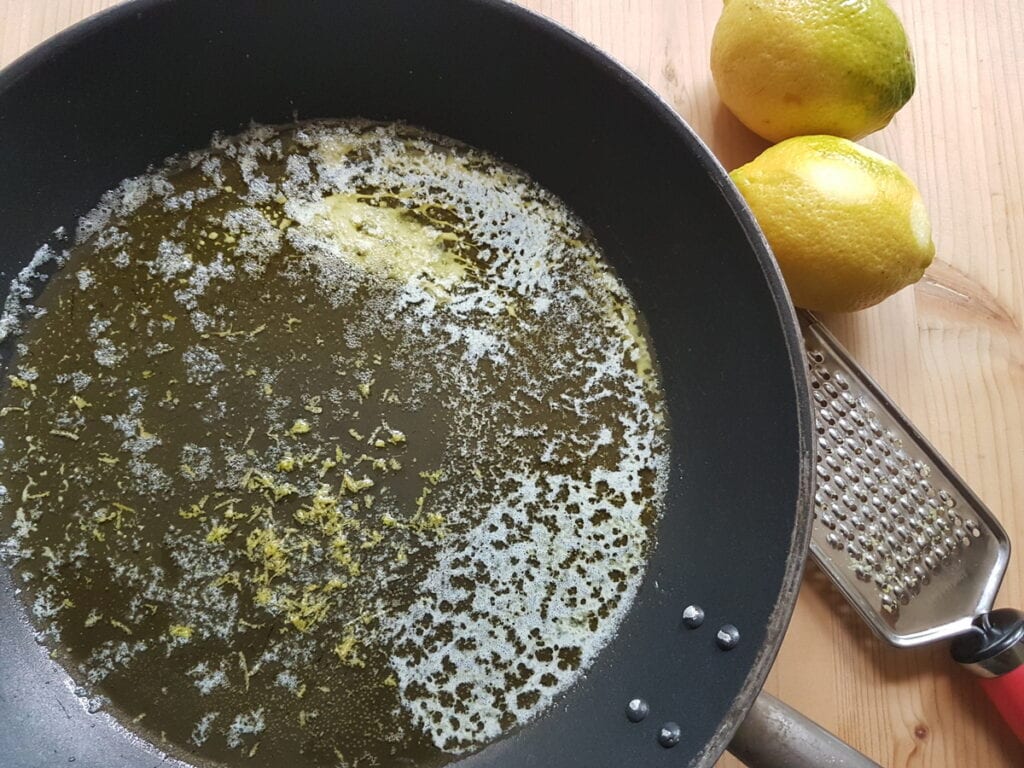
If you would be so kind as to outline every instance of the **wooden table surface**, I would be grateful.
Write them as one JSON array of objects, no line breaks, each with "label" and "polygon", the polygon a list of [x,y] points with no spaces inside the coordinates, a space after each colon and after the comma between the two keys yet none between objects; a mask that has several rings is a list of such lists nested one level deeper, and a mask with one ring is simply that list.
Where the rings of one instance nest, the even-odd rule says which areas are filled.
[{"label": "wooden table surface", "polygon": [[[855,315],[827,318],[830,326],[1003,521],[1015,543],[1024,545],[1024,180],[1024,19],[1015,0],[892,0],[912,40],[918,67],[918,92],[888,128],[863,142],[898,162],[916,180],[932,214],[937,258],[922,282],[874,308]],[[898,651],[873,638],[822,575],[810,567],[792,623],[766,689],[807,713],[886,767],[993,768],[1024,765],[1024,750],[1010,735],[967,674],[953,665],[945,647]],[[767,145],[741,126],[718,101],[708,67],[710,39],[723,0],[525,0],[524,4],[554,18],[604,49],[658,90],[693,127],[729,170],[753,157]],[[0,64],[4,64],[56,31],[115,2],[111,0],[0,0]],[[999,605],[1024,606],[1024,573],[1019,556],[1011,564],[998,600]],[[719,766],[738,767],[738,761],[726,755]]]}]

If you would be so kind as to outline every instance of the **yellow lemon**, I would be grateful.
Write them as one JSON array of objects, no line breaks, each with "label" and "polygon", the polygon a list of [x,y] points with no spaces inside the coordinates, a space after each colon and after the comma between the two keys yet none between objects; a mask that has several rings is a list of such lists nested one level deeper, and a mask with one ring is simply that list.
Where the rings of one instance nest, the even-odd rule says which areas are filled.
[{"label": "yellow lemon", "polygon": [[712,73],[722,101],[752,131],[773,142],[797,135],[830,134],[856,139],[885,127],[915,91],[914,62],[904,28],[885,0],[727,0],[714,32],[711,57]]},{"label": "yellow lemon", "polygon": [[896,163],[847,140],[833,136],[800,136],[779,143],[730,174],[755,215],[779,263],[795,305],[822,311],[852,311],[871,306],[920,279],[935,255],[930,223],[920,192]]}]

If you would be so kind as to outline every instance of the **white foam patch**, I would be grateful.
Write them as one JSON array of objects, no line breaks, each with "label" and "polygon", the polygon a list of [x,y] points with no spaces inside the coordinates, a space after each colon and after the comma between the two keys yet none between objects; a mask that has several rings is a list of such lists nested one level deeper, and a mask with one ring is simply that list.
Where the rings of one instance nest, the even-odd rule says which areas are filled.
[{"label": "white foam patch", "polygon": [[258,709],[249,713],[237,715],[225,733],[229,748],[238,748],[243,742],[244,737],[261,734],[265,730],[264,709]]},{"label": "white foam patch", "polygon": [[201,695],[207,695],[217,688],[226,686],[228,683],[228,678],[223,668],[211,669],[206,662],[201,662],[194,667],[188,670],[187,674],[194,678],[194,683]]},{"label": "white foam patch", "polygon": [[25,315],[35,315],[34,308],[30,301],[39,285],[45,282],[47,274],[45,268],[52,263],[59,265],[65,261],[67,255],[58,253],[54,248],[48,245],[43,245],[35,252],[27,265],[20,270],[16,278],[12,280],[5,301],[3,314],[0,318],[0,341],[6,340],[10,336],[21,332]]},{"label": "white foam patch", "polygon": [[201,746],[205,743],[209,736],[212,725],[220,713],[216,711],[205,713],[196,724],[192,732],[190,739],[196,746]]}]

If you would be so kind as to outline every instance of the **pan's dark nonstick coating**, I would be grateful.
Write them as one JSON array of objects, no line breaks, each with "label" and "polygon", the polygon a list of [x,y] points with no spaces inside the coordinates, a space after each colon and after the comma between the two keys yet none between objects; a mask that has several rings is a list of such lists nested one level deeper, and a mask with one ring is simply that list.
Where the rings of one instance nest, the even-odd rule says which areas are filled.
[{"label": "pan's dark nonstick coating", "polygon": [[[795,321],[776,269],[746,210],[709,153],[671,110],[617,64],[557,27],[513,6],[487,0],[143,0],[115,9],[47,43],[0,74],[0,272],[8,280],[58,225],[70,225],[110,187],[174,152],[205,146],[215,129],[231,133],[250,122],[284,122],[297,117],[353,116],[405,120],[486,149],[520,167],[558,195],[588,223],[645,315],[663,375],[673,434],[671,482],[657,546],[635,607],[586,677],[536,722],[458,764],[466,766],[584,766],[591,767],[711,765],[768,672],[794,602],[808,534],[811,442],[801,348]],[[101,718],[87,715],[36,645],[4,573],[0,601],[0,754],[9,766],[102,766],[155,766],[160,758]],[[658,729],[667,720],[681,725],[681,741],[671,750],[658,746]],[[738,647],[725,652],[716,643],[716,630],[728,622],[740,630]],[[692,602],[706,609],[706,622],[698,629],[686,629],[681,610]],[[626,703],[637,696],[647,700],[651,714],[637,725],[626,717]]]}]

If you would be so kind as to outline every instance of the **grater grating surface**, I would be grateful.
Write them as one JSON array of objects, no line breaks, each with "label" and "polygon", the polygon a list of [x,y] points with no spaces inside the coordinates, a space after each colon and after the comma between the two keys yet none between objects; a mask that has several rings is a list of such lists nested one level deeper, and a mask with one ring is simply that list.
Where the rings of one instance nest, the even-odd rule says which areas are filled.
[{"label": "grater grating surface", "polygon": [[876,633],[896,646],[913,646],[949,637],[967,629],[975,616],[990,609],[1008,561],[1010,545],[1004,529],[966,485],[820,323],[807,313],[802,316],[816,434],[816,470],[815,515],[810,552]]}]

